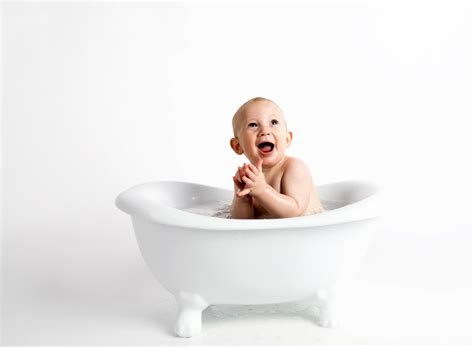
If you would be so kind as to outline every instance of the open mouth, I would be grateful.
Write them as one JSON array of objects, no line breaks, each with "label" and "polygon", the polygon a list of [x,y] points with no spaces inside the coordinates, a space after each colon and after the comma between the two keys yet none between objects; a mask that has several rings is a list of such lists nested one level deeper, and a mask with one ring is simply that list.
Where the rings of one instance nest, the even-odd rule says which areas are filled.
[{"label": "open mouth", "polygon": [[259,148],[261,152],[266,153],[271,153],[274,148],[274,144],[270,142],[262,142],[262,143],[258,145],[258,149]]}]

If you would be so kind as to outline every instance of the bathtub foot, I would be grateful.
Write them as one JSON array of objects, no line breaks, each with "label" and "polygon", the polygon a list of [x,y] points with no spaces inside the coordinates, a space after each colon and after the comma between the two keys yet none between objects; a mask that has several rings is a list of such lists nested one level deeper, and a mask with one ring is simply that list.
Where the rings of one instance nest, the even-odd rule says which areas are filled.
[{"label": "bathtub foot", "polygon": [[334,291],[321,290],[318,291],[313,299],[313,303],[317,308],[316,321],[319,326],[326,328],[334,328],[340,326],[339,317],[340,319],[338,306],[336,304],[335,295]]},{"label": "bathtub foot", "polygon": [[317,320],[317,324],[322,327],[327,328],[334,328],[338,326],[339,326],[339,324],[337,320],[337,316],[336,316],[331,308],[327,307],[319,307],[319,314]]},{"label": "bathtub foot", "polygon": [[178,317],[174,329],[176,334],[181,337],[191,337],[200,333],[202,326],[201,312],[210,305],[200,296],[196,294],[183,292],[179,292],[175,297],[178,303],[179,307]]}]

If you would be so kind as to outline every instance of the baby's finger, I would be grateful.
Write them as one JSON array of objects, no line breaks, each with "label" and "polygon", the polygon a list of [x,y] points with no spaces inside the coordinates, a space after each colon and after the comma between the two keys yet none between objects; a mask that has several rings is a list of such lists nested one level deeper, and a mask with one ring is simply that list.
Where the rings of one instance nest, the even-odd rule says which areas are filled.
[{"label": "baby's finger", "polygon": [[233,176],[233,180],[235,184],[239,187],[242,183],[236,176]]},{"label": "baby's finger", "polygon": [[252,170],[251,170],[249,166],[248,165],[245,171],[245,175],[251,179],[254,180],[257,178],[257,174],[256,176]]},{"label": "baby's finger", "polygon": [[254,184],[254,182],[246,176],[245,175],[242,179],[244,182],[245,183],[248,185],[253,186]]},{"label": "baby's finger", "polygon": [[260,171],[257,167],[252,164],[248,166],[250,167],[250,168],[255,175],[257,175],[261,172]]},{"label": "baby's finger", "polygon": [[235,186],[239,191],[245,188],[245,183],[241,181],[240,181],[236,179],[238,178],[234,179],[234,182]]},{"label": "baby's finger", "polygon": [[245,172],[243,167],[239,167],[239,174],[238,178],[241,180],[244,175],[245,177]]},{"label": "baby's finger", "polygon": [[236,194],[238,197],[242,197],[249,194],[250,193],[250,189],[245,189],[243,190],[242,190],[236,193]]}]

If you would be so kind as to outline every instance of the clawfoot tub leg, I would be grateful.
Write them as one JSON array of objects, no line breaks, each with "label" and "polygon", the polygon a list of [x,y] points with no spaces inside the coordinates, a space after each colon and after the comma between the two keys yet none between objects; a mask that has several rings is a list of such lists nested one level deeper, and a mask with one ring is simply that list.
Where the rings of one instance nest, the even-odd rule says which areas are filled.
[{"label": "clawfoot tub leg", "polygon": [[177,319],[174,330],[177,335],[181,337],[191,337],[200,333],[202,326],[202,321],[201,314],[203,310],[209,306],[209,305],[200,295],[186,292],[179,292],[175,297],[179,306],[179,310]]},{"label": "clawfoot tub leg", "polygon": [[332,306],[330,302],[328,302],[324,304],[319,306],[319,315],[317,319],[317,323],[322,327],[329,328],[334,328],[338,326],[337,317]]},{"label": "clawfoot tub leg", "polygon": [[319,290],[316,294],[311,301],[314,304],[313,308],[317,308],[317,316],[316,321],[319,326],[327,328],[334,328],[340,325],[340,309],[337,303],[335,292],[334,290]]}]

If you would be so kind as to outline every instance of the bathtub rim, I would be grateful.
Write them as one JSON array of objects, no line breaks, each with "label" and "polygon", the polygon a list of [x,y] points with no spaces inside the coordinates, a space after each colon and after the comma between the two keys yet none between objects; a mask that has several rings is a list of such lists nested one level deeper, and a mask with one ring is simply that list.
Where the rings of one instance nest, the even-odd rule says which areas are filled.
[{"label": "bathtub rim", "polygon": [[280,229],[295,229],[340,224],[375,218],[379,217],[380,203],[380,187],[372,182],[360,180],[352,180],[333,182],[318,187],[329,185],[346,184],[362,185],[370,188],[375,192],[368,197],[351,204],[335,209],[312,215],[287,218],[269,219],[230,219],[201,215],[165,205],[156,201],[150,202],[140,196],[139,192],[150,185],[163,184],[178,184],[198,186],[202,188],[221,190],[232,196],[233,192],[223,188],[191,182],[163,180],[165,181],[150,181],[133,186],[120,193],[115,200],[115,205],[121,210],[134,218],[141,218],[150,222],[170,226],[194,229],[219,230],[257,230]]}]

